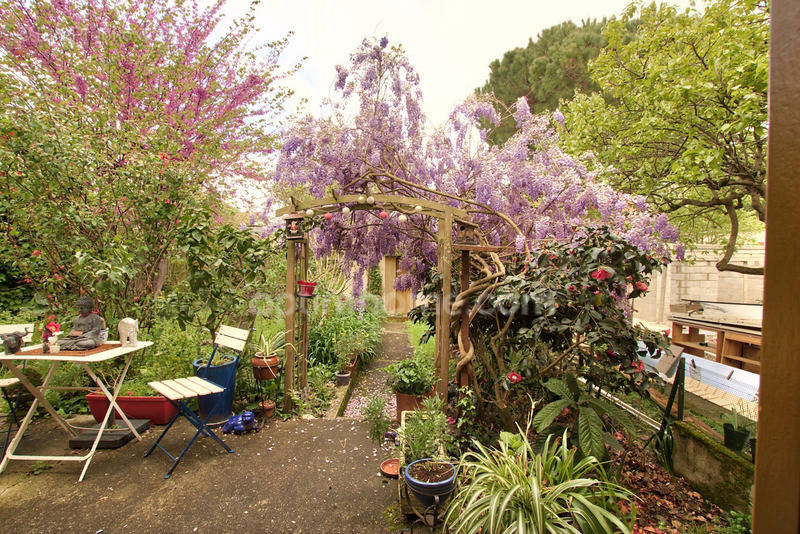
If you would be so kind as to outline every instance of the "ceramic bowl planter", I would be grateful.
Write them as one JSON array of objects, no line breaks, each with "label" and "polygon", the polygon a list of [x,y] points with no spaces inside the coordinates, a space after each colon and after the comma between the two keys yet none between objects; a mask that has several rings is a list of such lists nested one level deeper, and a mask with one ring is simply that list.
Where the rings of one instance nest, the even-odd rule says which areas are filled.
[{"label": "ceramic bowl planter", "polygon": [[278,356],[273,355],[268,357],[255,357],[251,358],[251,363],[253,368],[254,378],[261,381],[266,380],[271,380],[277,378],[277,374],[280,362]]},{"label": "ceramic bowl planter", "polygon": [[427,508],[436,505],[441,506],[449,497],[455,486],[455,466],[449,462],[425,458],[411,463],[404,468],[405,482],[411,492],[421,504]]},{"label": "ceramic bowl planter", "polygon": [[336,380],[337,386],[344,386],[349,384],[351,373],[348,371],[343,373],[341,372],[336,372],[335,377],[336,375]]},{"label": "ceramic bowl planter", "polygon": [[299,297],[312,297],[313,295],[316,284],[316,282],[309,282],[301,280],[298,281],[299,291]]}]

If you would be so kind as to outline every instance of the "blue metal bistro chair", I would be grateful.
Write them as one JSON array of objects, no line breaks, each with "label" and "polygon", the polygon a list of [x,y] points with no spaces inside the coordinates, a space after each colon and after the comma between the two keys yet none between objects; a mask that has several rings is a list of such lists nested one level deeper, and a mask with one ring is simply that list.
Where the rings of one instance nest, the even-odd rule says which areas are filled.
[{"label": "blue metal bistro chair", "polygon": [[[215,412],[218,405],[223,402],[223,397],[224,388],[206,378],[212,361],[219,347],[225,347],[240,352],[245,348],[250,331],[223,325],[219,330],[214,341],[213,350],[207,364],[201,372],[202,377],[198,376],[161,381],[149,382],[149,386],[164,397],[177,408],[177,413],[167,425],[161,434],[144,456],[149,456],[157,446],[174,461],[164,478],[169,478],[178,464],[197,439],[201,434],[211,438],[219,444],[229,453],[235,452],[208,427],[208,421]],[[179,417],[185,417],[197,430],[178,457],[174,456],[161,445],[161,441]],[[187,402],[192,399],[205,397],[214,394],[217,401],[214,409],[210,410],[204,420],[188,407]]]}]

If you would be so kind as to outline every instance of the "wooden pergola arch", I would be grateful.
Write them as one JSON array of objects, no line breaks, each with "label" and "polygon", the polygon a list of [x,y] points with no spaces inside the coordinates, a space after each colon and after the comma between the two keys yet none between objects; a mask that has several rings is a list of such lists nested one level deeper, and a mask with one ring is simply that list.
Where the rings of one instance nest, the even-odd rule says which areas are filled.
[{"label": "wooden pergola arch", "polygon": [[[460,250],[462,259],[461,287],[464,291],[469,286],[469,251],[492,251],[500,248],[461,241],[454,246],[452,236],[454,227],[458,236],[469,236],[475,228],[466,210],[428,199],[388,194],[376,194],[370,195],[366,194],[331,195],[325,198],[302,200],[291,198],[291,204],[275,212],[289,222],[341,211],[345,205],[352,211],[360,211],[381,209],[406,214],[419,214],[434,217],[439,221],[437,237],[437,265],[442,277],[442,290],[437,306],[435,340],[435,363],[438,380],[436,387],[437,394],[444,399],[447,394],[451,324],[451,267],[454,250]],[[295,389],[294,378],[296,367],[301,366],[297,385],[303,389],[307,386],[308,339],[307,302],[301,298],[298,306],[296,292],[298,277],[305,279],[308,274],[308,236],[304,233],[298,240],[286,239],[287,253],[285,322],[286,333],[284,397],[286,410],[291,408],[291,392]],[[471,345],[468,331],[467,306],[461,308],[461,344],[467,347]],[[300,314],[299,330],[296,325],[296,315],[299,308]]]}]

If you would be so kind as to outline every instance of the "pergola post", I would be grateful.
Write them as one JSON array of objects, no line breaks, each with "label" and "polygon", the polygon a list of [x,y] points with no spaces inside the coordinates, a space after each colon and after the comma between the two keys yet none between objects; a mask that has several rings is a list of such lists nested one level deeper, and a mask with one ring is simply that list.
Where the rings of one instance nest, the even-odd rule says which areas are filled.
[{"label": "pergola post", "polygon": [[[300,335],[299,339],[300,351],[299,355],[300,361],[299,387],[303,389],[307,386],[308,348],[308,298],[300,298],[300,309],[301,313],[300,320]],[[306,238],[301,243],[301,249],[300,256],[301,260],[300,279],[308,281],[308,263],[309,259],[308,242],[308,238],[306,234]]]},{"label": "pergola post", "polygon": [[755,481],[753,532],[757,534],[797,534],[800,530],[800,398],[800,284],[797,279],[800,268],[800,249],[797,245],[800,234],[800,218],[797,213],[800,202],[800,96],[800,4],[795,0],[773,0],[770,7],[771,30],[769,66],[769,130],[767,166],[767,223],[762,358]]},{"label": "pergola post", "polygon": [[287,252],[285,314],[285,341],[286,343],[284,352],[285,356],[284,377],[284,408],[288,413],[292,408],[291,392],[294,386],[295,354],[296,350],[295,327],[296,299],[295,295],[296,283],[296,260],[297,254],[295,241],[286,240]]},{"label": "pergola post", "polygon": [[[460,334],[461,344],[466,352],[470,352],[471,342],[469,335],[469,325],[468,323],[470,310],[467,302],[462,306],[460,314]],[[461,253],[460,289],[462,293],[469,289],[470,282],[469,278],[470,268],[470,251],[464,248]],[[468,374],[467,369],[462,369],[460,376],[456,377],[459,388],[460,387],[468,384],[467,378]]]},{"label": "pergola post", "polygon": [[442,277],[442,289],[440,301],[437,310],[436,349],[437,353],[436,358],[438,378],[436,389],[440,398],[446,399],[447,395],[449,372],[451,291],[452,273],[452,245],[453,215],[451,210],[445,210],[444,217],[439,220],[438,239],[438,269]]}]

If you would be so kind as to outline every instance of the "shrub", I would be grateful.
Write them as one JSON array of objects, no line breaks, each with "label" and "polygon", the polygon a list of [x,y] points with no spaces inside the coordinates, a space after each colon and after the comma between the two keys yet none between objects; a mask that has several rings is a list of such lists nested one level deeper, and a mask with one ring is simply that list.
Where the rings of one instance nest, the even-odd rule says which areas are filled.
[{"label": "shrub", "polygon": [[619,532],[630,534],[633,518],[618,518],[618,502],[631,503],[633,496],[629,491],[609,481],[601,462],[590,456],[577,461],[577,450],[568,447],[566,432],[559,443],[548,438],[542,455],[535,454],[525,432],[515,434],[505,433],[499,444],[499,449],[488,449],[475,441],[476,450],[464,454],[459,465],[465,481],[449,504],[443,530],[455,533],[490,532],[540,533],[553,532],[584,534]]},{"label": "shrub", "polygon": [[372,396],[363,409],[363,422],[370,424],[369,433],[370,438],[379,446],[383,443],[385,434],[391,426],[391,420],[387,415],[385,410],[386,406],[386,400],[377,396]]},{"label": "shrub", "polygon": [[401,428],[400,435],[406,465],[424,458],[438,458],[442,456],[442,452],[449,449],[454,439],[449,428],[447,418],[443,411],[443,401],[437,397],[430,397],[424,401],[422,409],[412,412],[406,416],[405,426]]},{"label": "shrub", "polygon": [[385,368],[389,375],[388,384],[395,393],[419,396],[428,393],[434,385],[436,377],[433,362],[429,359],[416,354],[410,358],[393,363]]}]

